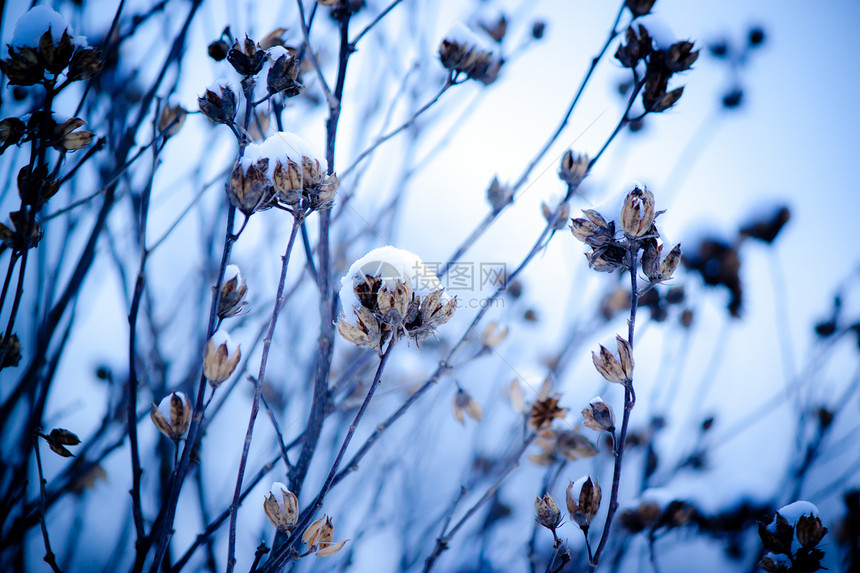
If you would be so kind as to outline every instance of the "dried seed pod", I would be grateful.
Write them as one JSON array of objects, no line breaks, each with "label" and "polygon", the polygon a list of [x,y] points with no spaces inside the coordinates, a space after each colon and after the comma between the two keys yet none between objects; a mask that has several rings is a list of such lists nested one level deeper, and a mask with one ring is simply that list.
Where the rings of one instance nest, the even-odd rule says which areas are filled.
[{"label": "dried seed pod", "polygon": [[268,158],[261,158],[255,163],[244,169],[242,163],[238,162],[232,172],[227,187],[227,196],[231,203],[246,215],[250,216],[254,212],[262,207],[266,200],[269,183],[266,174],[268,167]]},{"label": "dried seed pod", "polygon": [[551,427],[554,419],[563,419],[567,412],[567,409],[558,406],[559,397],[555,396],[548,396],[534,402],[531,408],[529,419],[529,425],[534,429],[538,430]]},{"label": "dried seed pod", "polygon": [[264,510],[268,518],[277,529],[284,533],[289,534],[298,521],[299,514],[298,509],[298,501],[296,495],[290,491],[283,483],[274,482],[264,502]]},{"label": "dried seed pod", "polygon": [[192,407],[188,399],[184,393],[180,392],[172,392],[171,394],[162,399],[158,405],[153,404],[151,411],[151,419],[158,430],[175,442],[177,442],[186,432],[190,423],[192,412]]},{"label": "dried seed pod", "polygon": [[198,97],[198,105],[201,112],[208,118],[215,123],[232,124],[236,114],[236,97],[232,90],[229,86],[219,86],[219,95],[211,90],[207,89],[202,97]]},{"label": "dried seed pod", "polygon": [[590,165],[589,157],[585,154],[574,154],[572,150],[568,149],[562,156],[559,172],[559,178],[564,182],[568,184],[569,188],[577,189],[587,175]]},{"label": "dried seed pod", "polygon": [[221,287],[217,311],[218,317],[222,319],[234,317],[241,313],[247,305],[245,301],[247,293],[247,288],[245,280],[238,266],[234,265],[229,265],[225,268],[224,281]]},{"label": "dried seed pod", "polygon": [[614,424],[615,420],[611,407],[607,404],[598,396],[589,405],[590,407],[583,409],[582,414],[584,419],[583,425],[595,431],[600,431],[613,432],[615,428]]},{"label": "dried seed pod", "polygon": [[595,517],[600,506],[602,493],[596,478],[593,482],[590,476],[586,476],[576,481],[570,483],[566,493],[566,505],[571,518],[580,528],[586,531],[594,517]]},{"label": "dried seed pod", "polygon": [[653,194],[646,188],[641,188],[637,186],[626,196],[621,213],[621,228],[629,237],[640,237],[646,234],[649,230],[655,218],[655,204]]},{"label": "dried seed pod", "polygon": [[463,425],[465,422],[464,412],[470,417],[477,422],[481,421],[483,414],[481,407],[475,399],[461,388],[455,394],[452,404],[452,409],[455,419]]},{"label": "dried seed pod", "polygon": [[163,107],[159,119],[157,127],[164,137],[168,138],[176,134],[181,128],[187,115],[187,111],[180,105],[172,106],[168,104]]},{"label": "dried seed pod", "polygon": [[536,497],[534,504],[534,509],[537,522],[542,526],[553,531],[560,525],[561,519],[561,513],[558,504],[549,493],[545,493],[543,497]]},{"label": "dried seed pod", "polygon": [[600,354],[592,353],[593,362],[597,370],[607,381],[625,384],[632,382],[634,363],[632,353],[632,349],[628,341],[620,336],[616,336],[620,358],[616,358],[607,348],[600,344]]},{"label": "dried seed pod", "polygon": [[228,333],[223,330],[219,330],[209,339],[204,350],[203,361],[204,375],[212,386],[216,388],[231,376],[236,368],[241,357],[241,345],[234,345]]},{"label": "dried seed pod", "polygon": [[338,552],[347,541],[332,542],[333,536],[333,525],[330,517],[324,515],[322,518],[316,520],[307,528],[302,537],[302,542],[308,544],[308,550],[321,557],[329,556]]}]

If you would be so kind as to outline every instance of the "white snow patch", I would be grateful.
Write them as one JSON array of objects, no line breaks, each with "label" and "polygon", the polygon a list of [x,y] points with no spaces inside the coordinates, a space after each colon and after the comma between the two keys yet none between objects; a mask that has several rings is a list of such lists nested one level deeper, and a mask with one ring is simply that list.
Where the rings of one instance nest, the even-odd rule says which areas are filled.
[{"label": "white snow patch", "polygon": [[10,44],[13,46],[38,48],[40,39],[44,33],[50,29],[54,44],[60,43],[63,32],[68,29],[70,36],[72,33],[65,18],[47,5],[40,5],[32,8],[22,15],[16,24]]},{"label": "white snow patch", "polygon": [[460,44],[469,48],[475,48],[481,51],[488,52],[495,55],[494,47],[474,32],[461,22],[455,22],[446,33],[443,38],[449,42]]},{"label": "white snow patch", "polygon": [[225,267],[225,271],[223,281],[225,283],[236,277],[237,282],[241,283],[243,279],[241,272],[238,266],[234,264],[230,264]]},{"label": "white snow patch", "polygon": [[[396,282],[408,278],[416,295],[423,297],[435,291],[444,289],[436,274],[428,268],[422,260],[415,254],[389,245],[372,250],[363,257],[354,262],[341,281],[340,301],[344,310],[359,307],[359,301],[354,292],[354,287],[367,276],[380,275],[389,288],[394,288]],[[449,300],[448,294],[443,292],[442,302]]]},{"label": "white snow patch", "polygon": [[269,494],[274,495],[280,506],[283,507],[283,491],[289,491],[288,487],[284,483],[280,482],[273,482],[273,483],[267,495]]},{"label": "white snow patch", "polygon": [[298,135],[288,132],[278,132],[259,143],[252,143],[247,146],[241,162],[244,171],[259,160],[264,158],[268,159],[268,167],[266,175],[271,180],[278,158],[285,165],[288,159],[301,165],[303,156],[319,161],[321,170],[327,172],[327,163],[323,154],[309,142]]},{"label": "white snow patch", "polygon": [[232,340],[227,331],[222,329],[215,332],[210,339],[217,350],[222,344],[226,344],[228,356],[232,356],[236,348]]},{"label": "white snow patch", "polygon": [[813,504],[811,502],[800,500],[785,506],[779,509],[778,513],[788,521],[792,526],[796,525],[801,516],[807,516],[811,515],[815,517],[819,517],[819,509]]},{"label": "white snow patch", "polygon": [[159,412],[169,424],[171,421],[171,415],[170,411],[171,405],[171,398],[174,394],[181,399],[183,406],[185,406],[189,404],[188,400],[185,394],[180,391],[170,393],[162,399],[157,408]]}]

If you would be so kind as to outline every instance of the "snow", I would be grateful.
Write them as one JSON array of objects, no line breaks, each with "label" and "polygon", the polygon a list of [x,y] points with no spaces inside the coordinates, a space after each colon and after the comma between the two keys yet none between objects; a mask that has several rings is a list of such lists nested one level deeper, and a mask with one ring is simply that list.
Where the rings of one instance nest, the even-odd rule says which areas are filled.
[{"label": "snow", "polygon": [[282,56],[288,56],[289,53],[284,46],[273,46],[266,51],[268,55],[272,62],[276,61]]},{"label": "snow", "polygon": [[471,48],[477,48],[478,50],[494,54],[494,47],[483,39],[461,22],[455,22],[449,29],[443,38],[449,42],[459,44]]},{"label": "snow", "polygon": [[223,344],[227,344],[226,345],[228,356],[232,356],[235,350],[235,346],[227,331],[222,328],[214,333],[210,339],[216,349]]},{"label": "snow", "polygon": [[164,397],[159,404],[157,408],[159,412],[169,424],[171,421],[171,415],[170,411],[171,405],[171,397],[174,395],[178,396],[182,401],[183,405],[187,405],[189,402],[184,392],[176,391]]},{"label": "snow", "polygon": [[590,476],[586,475],[571,483],[569,487],[570,495],[578,504],[581,491],[582,487],[589,477]]},{"label": "snow", "polygon": [[48,6],[40,5],[32,8],[21,17],[16,24],[10,44],[19,47],[25,47],[38,48],[41,37],[49,28],[55,45],[61,40],[63,32],[68,29],[68,24],[63,16]]},{"label": "snow", "polygon": [[225,267],[225,271],[223,281],[225,283],[235,278],[237,279],[237,283],[241,283],[243,279],[241,272],[238,266],[234,264],[230,264]]},{"label": "snow", "polygon": [[278,159],[284,164],[289,160],[301,165],[303,155],[319,162],[322,171],[327,171],[327,163],[324,155],[312,144],[298,135],[288,132],[278,132],[259,143],[252,143],[247,146],[241,162],[243,170],[246,170],[260,159],[268,158],[268,164],[267,177],[271,179]]},{"label": "snow", "polygon": [[801,500],[792,503],[783,507],[778,510],[778,513],[786,519],[793,527],[802,516],[807,516],[811,515],[816,517],[819,516],[819,511],[816,505],[815,505],[810,502]]},{"label": "snow", "polygon": [[280,506],[283,507],[283,491],[289,491],[289,489],[286,485],[281,482],[273,482],[271,487],[267,495],[270,494],[274,496]]},{"label": "snow", "polygon": [[[389,245],[371,251],[356,261],[352,265],[341,281],[340,299],[344,310],[358,307],[359,303],[353,289],[366,275],[381,275],[389,288],[394,288],[396,281],[409,278],[414,292],[418,296],[426,296],[435,291],[444,289],[437,276],[424,263],[418,256],[413,253]],[[447,294],[443,293],[442,302],[449,300]]]}]

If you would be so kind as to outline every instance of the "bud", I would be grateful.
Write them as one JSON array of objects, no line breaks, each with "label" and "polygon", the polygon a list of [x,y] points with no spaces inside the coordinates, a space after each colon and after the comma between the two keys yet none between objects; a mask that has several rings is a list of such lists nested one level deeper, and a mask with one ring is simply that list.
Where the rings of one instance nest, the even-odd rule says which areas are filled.
[{"label": "bud", "polygon": [[568,184],[569,188],[576,189],[588,174],[590,164],[589,157],[585,154],[574,154],[569,148],[564,154],[561,160],[561,165],[559,171],[559,176],[561,180]]},{"label": "bud", "polygon": [[795,527],[797,540],[803,548],[809,549],[816,546],[827,532],[827,528],[823,527],[821,519],[812,514],[807,515],[803,515],[799,518]]},{"label": "bud", "polygon": [[536,519],[539,524],[547,529],[554,530],[560,525],[561,519],[561,515],[560,510],[555,500],[549,493],[545,493],[543,497],[536,497],[534,504],[534,510],[536,515]]},{"label": "bud", "polygon": [[667,280],[671,278],[681,259],[681,254],[680,243],[675,245],[669,253],[660,264],[659,271],[662,280]]},{"label": "bud", "polygon": [[495,175],[487,191],[487,199],[495,213],[499,212],[505,207],[512,202],[514,194],[514,189],[509,185],[502,185]]},{"label": "bud", "polygon": [[593,399],[588,408],[583,409],[582,414],[584,419],[583,425],[595,431],[600,431],[613,432],[615,428],[614,423],[614,414],[610,406],[608,405],[598,396]]},{"label": "bud", "polygon": [[600,356],[592,351],[593,362],[597,370],[607,381],[625,384],[632,382],[634,363],[632,353],[632,349],[628,341],[620,336],[616,336],[620,358],[616,358],[607,348],[600,344]]},{"label": "bud", "polygon": [[222,39],[219,39],[209,44],[208,49],[208,55],[214,60],[219,62],[225,59],[230,48],[227,42]]},{"label": "bud", "polygon": [[339,551],[346,542],[346,540],[334,543],[332,542],[333,536],[333,525],[330,517],[324,515],[322,518],[318,519],[311,524],[304,533],[302,537],[302,542],[307,544],[309,552],[315,552],[317,556],[322,557],[333,555]]},{"label": "bud", "polygon": [[231,174],[227,187],[227,195],[232,205],[241,210],[244,214],[249,216],[263,205],[269,185],[266,175],[268,167],[268,158],[259,158],[256,163],[249,165],[245,170],[241,161],[236,164]]},{"label": "bud", "polygon": [[225,268],[224,281],[221,287],[217,313],[219,318],[223,319],[237,316],[246,306],[245,298],[247,293],[246,283],[237,265],[229,265]]},{"label": "bud", "polygon": [[157,429],[176,443],[184,434],[187,430],[190,423],[192,412],[192,406],[183,392],[173,392],[165,398],[164,397],[157,407],[154,403],[151,410],[151,418]]},{"label": "bud", "polygon": [[566,505],[571,518],[580,528],[586,531],[599,510],[602,494],[596,479],[592,482],[591,478],[587,476],[569,484],[566,495]]},{"label": "bud", "polygon": [[655,218],[654,201],[653,194],[645,188],[640,188],[638,186],[626,196],[623,208],[621,214],[621,228],[628,236],[635,237],[640,237],[646,234],[650,228]]},{"label": "bud", "polygon": [[665,53],[664,57],[666,66],[670,72],[674,73],[689,70],[698,58],[699,54],[699,50],[692,51],[693,43],[688,41],[680,41],[671,45]]},{"label": "bud", "polygon": [[255,75],[261,71],[265,57],[265,52],[258,47],[247,35],[241,46],[237,40],[228,52],[226,57],[228,61],[239,74],[245,76],[251,76]]},{"label": "bud", "polygon": [[483,414],[481,407],[473,397],[462,389],[458,389],[454,397],[452,405],[452,410],[455,418],[459,423],[464,424],[464,412],[470,417],[477,422],[481,421]]},{"label": "bud", "polygon": [[572,233],[577,240],[584,242],[592,236],[597,229],[593,223],[586,219],[579,218],[577,219],[572,219],[570,227]]},{"label": "bud", "polygon": [[298,501],[296,495],[289,491],[283,483],[274,482],[264,502],[264,510],[268,518],[278,530],[288,535],[296,524],[299,516],[298,507]]},{"label": "bud", "polygon": [[630,10],[634,17],[640,17],[649,14],[654,5],[657,0],[625,0],[625,6]]},{"label": "bud", "polygon": [[68,65],[74,51],[75,47],[72,43],[72,38],[69,34],[67,29],[63,31],[60,41],[55,44],[53,40],[53,35],[52,30],[48,29],[40,38],[38,52],[39,58],[47,70],[53,74],[58,74],[64,70]]},{"label": "bud", "polygon": [[219,86],[220,95],[211,90],[207,89],[202,97],[198,97],[198,105],[201,112],[208,118],[215,123],[232,124],[236,113],[236,97],[231,88],[227,86]]},{"label": "bud", "polygon": [[19,143],[26,132],[26,126],[20,119],[13,117],[9,117],[0,121],[0,155],[4,152],[6,148]]},{"label": "bud", "polygon": [[542,202],[541,207],[542,213],[547,223],[551,223],[555,217],[552,229],[558,230],[563,229],[568,218],[570,209],[569,203],[565,202],[561,203],[555,211],[551,210],[549,206],[544,202]]},{"label": "bud", "polygon": [[359,306],[353,310],[357,320],[355,325],[346,322],[346,316],[341,314],[336,324],[339,334],[350,343],[360,348],[367,348],[376,350],[380,353],[382,344],[381,335],[380,324],[371,311],[363,306]]},{"label": "bud", "polygon": [[270,94],[281,93],[286,97],[293,97],[299,94],[303,86],[297,80],[299,72],[299,63],[294,54],[283,54],[274,61],[269,69],[267,76],[267,88]]},{"label": "bud", "polygon": [[234,345],[227,332],[219,329],[209,340],[206,345],[203,357],[204,374],[213,388],[217,387],[231,376],[237,366],[241,356],[240,345]]}]

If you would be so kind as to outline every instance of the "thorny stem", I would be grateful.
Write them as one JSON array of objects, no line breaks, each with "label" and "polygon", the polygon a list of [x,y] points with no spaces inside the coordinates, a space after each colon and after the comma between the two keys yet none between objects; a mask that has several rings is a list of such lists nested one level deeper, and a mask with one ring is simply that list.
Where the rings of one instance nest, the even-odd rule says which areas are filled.
[{"label": "thorny stem", "polygon": [[[618,507],[618,498],[621,476],[622,463],[630,415],[635,404],[635,394],[632,380],[624,385],[625,394],[624,399],[624,407],[621,427],[617,442],[614,449],[615,459],[609,505],[602,534],[595,552],[589,562],[589,571],[593,573],[598,567],[610,535],[613,519]],[[638,304],[637,267],[639,246],[638,241],[632,240],[630,246],[628,255],[631,293],[630,312],[628,323],[628,341],[632,350],[634,342],[636,315]]]},{"label": "thorny stem", "polygon": [[236,526],[238,509],[242,492],[243,479],[252,440],[256,418],[259,410],[269,353],[274,332],[280,312],[285,302],[284,291],[290,255],[299,229],[301,217],[295,217],[290,235],[282,261],[281,271],[273,311],[263,343],[262,354],[258,376],[255,381],[255,388],[250,417],[242,452],[230,513],[229,539],[228,546],[227,573],[231,573],[236,565],[235,554]]},{"label": "thorny stem", "polygon": [[432,569],[440,555],[447,549],[450,542],[456,534],[463,526],[497,491],[510,474],[518,467],[520,458],[538,434],[531,432],[523,441],[518,450],[514,453],[502,474],[466,512],[450,530],[446,532],[447,528],[447,521],[443,526],[442,535],[437,538],[435,547],[430,556],[426,559],[423,571],[427,573]]},{"label": "thorny stem", "polygon": [[49,565],[54,573],[62,573],[56,562],[55,556],[51,549],[48,532],[45,519],[46,508],[45,507],[45,499],[46,495],[45,488],[46,481],[43,474],[39,443],[39,439],[40,435],[37,431],[33,438],[39,481],[40,493],[39,518],[46,553],[43,560]]},{"label": "thorny stem", "polygon": [[341,463],[350,444],[359,423],[363,417],[377,388],[381,382],[381,377],[396,341],[393,337],[381,357],[373,380],[360,407],[348,429],[326,479],[314,500],[301,514],[293,532],[287,540],[272,556],[262,569],[263,573],[272,573],[279,570],[292,556],[290,549],[299,539],[318,510],[322,508],[325,497],[333,486]]}]

